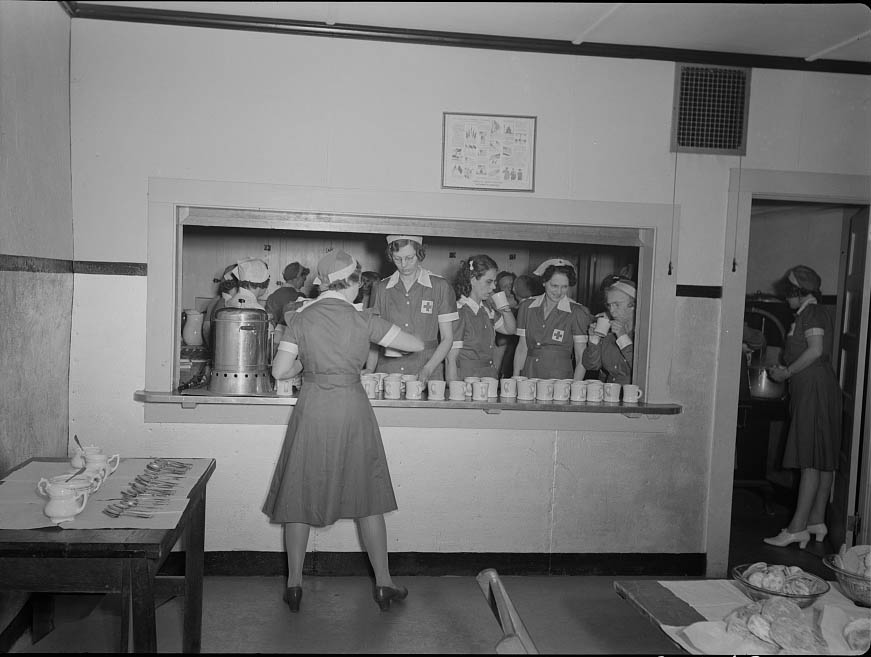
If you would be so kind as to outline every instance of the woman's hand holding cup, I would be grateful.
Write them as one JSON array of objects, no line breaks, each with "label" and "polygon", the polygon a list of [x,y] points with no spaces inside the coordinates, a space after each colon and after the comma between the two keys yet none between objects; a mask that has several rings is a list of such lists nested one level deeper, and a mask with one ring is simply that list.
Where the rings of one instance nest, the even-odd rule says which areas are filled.
[{"label": "woman's hand holding cup", "polygon": [[497,291],[491,294],[490,298],[496,310],[501,311],[505,310],[510,309],[510,305],[506,293],[502,291]]}]

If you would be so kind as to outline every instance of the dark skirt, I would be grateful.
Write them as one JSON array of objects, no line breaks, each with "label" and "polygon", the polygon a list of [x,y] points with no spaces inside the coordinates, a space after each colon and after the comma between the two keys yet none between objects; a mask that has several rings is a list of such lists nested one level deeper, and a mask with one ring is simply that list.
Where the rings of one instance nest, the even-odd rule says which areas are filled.
[{"label": "dark skirt", "polygon": [[841,440],[841,424],[842,402],[841,391],[835,374],[830,364],[819,361],[789,379],[790,405],[790,425],[784,451],[783,468],[812,468],[824,471],[833,471],[837,469]]},{"label": "dark skirt", "polygon": [[342,518],[361,518],[396,510],[397,506],[379,428],[372,407],[358,378],[353,383],[340,379],[338,384],[304,381],[298,402],[294,407],[263,510],[274,523],[300,522],[315,526],[327,526]]}]

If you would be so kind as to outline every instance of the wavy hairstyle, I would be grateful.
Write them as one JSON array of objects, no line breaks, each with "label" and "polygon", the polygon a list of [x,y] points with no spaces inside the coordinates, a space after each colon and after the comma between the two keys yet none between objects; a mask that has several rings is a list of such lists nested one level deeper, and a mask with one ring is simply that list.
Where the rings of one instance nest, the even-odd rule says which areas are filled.
[{"label": "wavy hairstyle", "polygon": [[577,275],[573,267],[568,265],[549,265],[544,271],[541,277],[542,282],[546,283],[556,274],[561,273],[567,276],[569,286],[572,287],[577,284]]},{"label": "wavy hairstyle", "polygon": [[477,280],[486,275],[488,271],[499,269],[496,263],[490,256],[483,254],[472,256],[465,260],[461,261],[454,283],[454,289],[458,299],[461,296],[468,296],[471,291],[471,281],[473,277]]}]

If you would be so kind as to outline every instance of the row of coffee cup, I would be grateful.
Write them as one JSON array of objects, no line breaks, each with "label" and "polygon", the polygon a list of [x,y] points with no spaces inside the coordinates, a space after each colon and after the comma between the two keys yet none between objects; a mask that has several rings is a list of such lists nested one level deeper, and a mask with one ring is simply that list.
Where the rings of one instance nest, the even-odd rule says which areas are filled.
[{"label": "row of coffee cup", "polygon": [[463,381],[446,381],[429,380],[425,386],[412,374],[397,374],[374,373],[361,375],[361,381],[368,397],[374,400],[380,391],[385,399],[421,400],[425,389],[429,401],[443,401],[447,392],[448,399],[460,402],[469,398],[473,401],[484,401],[501,398],[528,401],[565,401],[614,402],[638,403],[644,392],[635,384],[604,383],[598,380],[576,381],[569,379],[540,379],[517,376],[500,380],[493,377],[465,377]]},{"label": "row of coffee cup", "polygon": [[604,383],[597,380],[578,381],[570,379],[544,379],[516,376],[509,379],[502,379],[501,396],[507,398],[516,398],[522,401],[559,401],[618,402],[622,400],[626,403],[637,403],[644,392],[637,386],[632,384]]}]

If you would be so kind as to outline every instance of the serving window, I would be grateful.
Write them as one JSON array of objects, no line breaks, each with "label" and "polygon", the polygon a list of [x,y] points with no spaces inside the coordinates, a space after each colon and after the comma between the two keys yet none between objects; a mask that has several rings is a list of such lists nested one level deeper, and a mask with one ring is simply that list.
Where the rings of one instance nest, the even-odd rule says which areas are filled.
[{"label": "serving window", "polygon": [[[599,289],[604,276],[627,271],[637,284],[633,372],[633,382],[645,390],[645,403],[668,403],[666,370],[671,349],[674,283],[667,273],[673,208],[649,205],[557,202],[563,222],[547,220],[554,203],[520,201],[508,203],[491,197],[485,213],[473,207],[482,203],[464,195],[464,214],[483,215],[487,218],[458,218],[348,211],[266,210],[258,203],[217,206],[206,203],[179,203],[177,185],[171,184],[166,195],[177,200],[170,202],[150,192],[146,387],[136,397],[147,402],[160,400],[185,405],[204,403],[232,405],[288,404],[286,399],[270,396],[179,401],[179,388],[192,373],[183,366],[191,354],[182,340],[182,312],[193,309],[203,311],[217,292],[217,281],[227,265],[245,257],[260,257],[270,266],[269,294],[281,285],[284,266],[296,260],[314,272],[318,259],[331,249],[343,249],[358,258],[363,268],[387,276],[395,270],[386,257],[386,234],[422,234],[427,251],[423,266],[453,282],[460,260],[483,252],[495,260],[500,271],[528,275],[546,258],[563,257],[575,264],[579,283],[569,291],[569,297],[587,306],[593,315],[605,309]],[[563,213],[574,210],[583,213],[570,224]],[[592,223],[590,210],[602,215],[600,223]],[[505,222],[486,216],[504,212]],[[365,196],[362,206],[372,205],[372,196]],[[312,272],[303,287],[310,292]],[[663,376],[650,377],[658,369]],[[208,360],[207,350],[198,354]],[[351,205],[346,197],[340,205]]]}]

